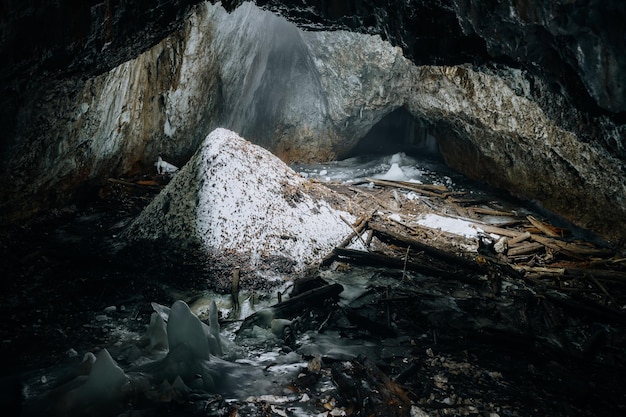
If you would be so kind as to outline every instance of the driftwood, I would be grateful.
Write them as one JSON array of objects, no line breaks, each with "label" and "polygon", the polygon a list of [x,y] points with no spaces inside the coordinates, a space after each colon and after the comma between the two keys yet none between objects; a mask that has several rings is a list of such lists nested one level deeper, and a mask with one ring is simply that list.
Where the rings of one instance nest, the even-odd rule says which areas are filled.
[{"label": "driftwood", "polygon": [[507,256],[515,256],[527,254],[535,252],[540,249],[544,248],[544,245],[537,243],[527,243],[520,245],[511,247],[510,243],[507,252]]},{"label": "driftwood", "polygon": [[526,232],[526,233],[521,234],[508,240],[508,243],[509,247],[517,245],[531,237],[531,233],[530,232]]},{"label": "driftwood", "polygon": [[554,237],[560,237],[561,235],[554,226],[541,222],[532,216],[528,215],[527,219],[532,225],[543,233],[547,236]]},{"label": "driftwood", "polygon": [[482,282],[478,279],[461,271],[450,271],[433,267],[425,263],[419,262],[413,259],[407,262],[402,258],[396,258],[379,253],[367,252],[352,249],[340,248],[334,248],[334,252],[339,260],[356,264],[371,266],[386,267],[403,270],[404,269],[418,272],[427,275],[456,280],[474,284]]},{"label": "driftwood", "polygon": [[477,272],[484,272],[484,268],[477,263],[471,260],[442,250],[426,244],[413,238],[404,235],[400,235],[387,229],[380,227],[378,224],[374,223],[369,225],[370,228],[374,233],[378,239],[384,242],[404,247],[410,246],[413,251],[420,251],[432,257],[457,266]]},{"label": "driftwood", "polygon": [[513,217],[514,215],[513,213],[509,212],[505,212],[497,210],[478,207],[473,207],[468,209],[469,211],[474,213],[477,214],[496,216]]},{"label": "driftwood", "polygon": [[614,252],[612,250],[600,248],[585,246],[553,238],[549,238],[532,234],[531,239],[551,249],[564,254],[575,259],[584,259],[589,256],[612,256]]},{"label": "driftwood", "polygon": [[[337,246],[340,247],[345,247],[350,244],[354,237],[358,236],[362,240],[360,234],[365,228],[368,224],[372,217],[374,213],[373,212],[367,216],[361,216],[357,221],[355,225],[350,225],[353,231]],[[336,255],[332,252],[320,261],[320,267],[325,267],[330,265],[333,261]],[[363,242],[366,248],[369,246],[369,242]]]},{"label": "driftwood", "polygon": [[[531,216],[522,217],[508,210],[491,208],[490,200],[482,199],[458,198],[446,187],[367,178],[366,181],[377,185],[377,189],[361,189],[353,185],[345,188],[355,193],[355,198],[367,209],[377,212],[381,207],[392,213],[402,214],[404,220],[398,220],[393,216],[385,216],[401,226],[399,228],[371,215],[366,220],[352,225],[353,233],[322,261],[322,266],[327,266],[335,259],[364,265],[388,267],[419,272],[423,274],[472,282],[485,275],[492,279],[523,279],[544,291],[553,288],[563,293],[587,295],[591,302],[597,302],[598,296],[603,295],[606,304],[623,305],[626,301],[623,288],[626,283],[626,259],[611,259],[616,253],[612,250],[589,243],[562,238],[570,231],[556,227],[545,221]],[[431,211],[440,215],[465,221],[480,231],[506,238],[505,250],[496,254],[490,237],[479,252],[463,254],[445,244],[439,245],[439,241],[457,239],[456,235],[443,231],[433,234],[423,232],[427,227],[418,226],[407,220],[414,212]],[[400,209],[389,202],[379,201],[392,195],[398,201],[397,194],[402,190],[420,193],[428,197],[414,200],[412,206]],[[372,253],[341,249],[348,246],[358,234],[360,238],[365,233],[363,240],[368,251],[373,236],[382,245],[390,249]],[[482,215],[511,217],[514,221],[489,225]],[[382,253],[397,253],[389,256]],[[432,237],[424,240],[424,235]]]}]

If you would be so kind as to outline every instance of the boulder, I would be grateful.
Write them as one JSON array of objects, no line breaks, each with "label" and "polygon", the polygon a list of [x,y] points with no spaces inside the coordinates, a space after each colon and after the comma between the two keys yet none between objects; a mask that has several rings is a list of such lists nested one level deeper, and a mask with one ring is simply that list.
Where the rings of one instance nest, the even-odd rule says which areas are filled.
[{"label": "boulder", "polygon": [[301,177],[270,152],[243,139],[231,131],[220,128],[209,134],[191,160],[179,171],[168,185],[143,211],[129,227],[123,238],[135,242],[146,240],[164,241],[173,250],[199,250],[211,261],[213,270],[225,265],[240,266],[244,272],[254,270],[258,273],[277,273],[286,274],[301,271],[320,260],[350,233],[351,229],[342,219],[352,222],[355,216],[339,209],[345,199],[319,183],[314,183]]}]

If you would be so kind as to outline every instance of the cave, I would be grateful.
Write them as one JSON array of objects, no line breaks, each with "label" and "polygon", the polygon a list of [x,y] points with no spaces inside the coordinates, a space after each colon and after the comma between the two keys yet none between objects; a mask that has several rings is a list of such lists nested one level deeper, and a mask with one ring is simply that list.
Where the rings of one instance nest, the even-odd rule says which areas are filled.
[{"label": "cave", "polygon": [[359,141],[348,156],[379,154],[391,154],[403,152],[419,158],[425,158],[444,159],[439,150],[437,139],[433,134],[433,129],[426,121],[416,118],[403,107],[400,107],[385,116],[371,128],[369,132]]},{"label": "cave", "polygon": [[0,7],[0,199],[1,343],[0,408],[12,415],[36,416],[197,415],[498,416],[546,415],[561,416],[623,415],[626,410],[623,388],[626,381],[626,181],[626,97],[623,25],[626,3],[617,0],[568,2],[453,0],[429,1],[254,1],[82,2],[60,1],[4,2]]}]

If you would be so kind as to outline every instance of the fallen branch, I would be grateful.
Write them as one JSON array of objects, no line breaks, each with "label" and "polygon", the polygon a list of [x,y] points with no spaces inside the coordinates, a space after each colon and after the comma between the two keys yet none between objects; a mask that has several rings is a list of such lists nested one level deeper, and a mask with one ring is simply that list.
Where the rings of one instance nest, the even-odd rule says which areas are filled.
[{"label": "fallen branch", "polygon": [[[405,263],[403,259],[389,256],[379,253],[375,253],[343,248],[335,248],[334,252],[338,258],[345,262],[355,263],[354,264],[379,267],[387,267],[397,269],[403,269]],[[474,284],[481,282],[479,279],[464,273],[456,271],[452,272],[445,270],[433,267],[429,265],[411,260],[406,263],[406,270],[415,271],[426,275],[457,280],[463,282]]]},{"label": "fallen branch", "polygon": [[560,235],[558,234],[553,226],[541,222],[529,214],[526,219],[536,228],[546,235],[552,237],[560,237]]},{"label": "fallen branch", "polygon": [[478,272],[484,272],[484,268],[472,260],[452,254],[423,243],[415,239],[397,234],[389,230],[381,228],[378,224],[373,223],[368,226],[375,233],[378,239],[384,242],[404,247],[409,246],[415,251],[422,251],[428,255],[454,265],[458,265],[465,269],[469,269]]},{"label": "fallen branch", "polygon": [[[348,246],[354,237],[358,235],[360,237],[361,232],[368,224],[375,212],[375,211],[366,217],[362,215],[357,222],[355,226],[350,225],[353,231],[336,247],[344,247]],[[331,265],[336,255],[332,252],[325,256],[320,263],[320,267],[325,267]],[[366,248],[370,247],[368,242],[363,242]]]},{"label": "fallen branch", "polygon": [[615,253],[608,249],[584,246],[552,238],[544,237],[532,234],[531,239],[549,248],[562,253],[575,259],[581,260],[588,256],[606,257],[611,256]]},{"label": "fallen branch", "polygon": [[365,242],[362,238],[360,234],[360,231],[358,230],[349,222],[342,216],[340,216],[340,219],[345,223],[352,229],[354,234],[361,242],[367,251],[367,246]]}]

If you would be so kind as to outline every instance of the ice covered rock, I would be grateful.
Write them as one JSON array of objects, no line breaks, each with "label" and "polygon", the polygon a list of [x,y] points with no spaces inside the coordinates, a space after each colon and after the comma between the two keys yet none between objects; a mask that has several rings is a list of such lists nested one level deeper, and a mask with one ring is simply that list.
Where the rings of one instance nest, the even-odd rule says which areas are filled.
[{"label": "ice covered rock", "polygon": [[336,207],[348,205],[344,198],[321,184],[313,183],[301,177],[270,152],[243,139],[231,131],[219,128],[210,133],[195,154],[176,176],[130,226],[125,238],[135,241],[144,239],[173,241],[172,249],[179,248],[183,250],[200,247],[203,254],[216,265],[226,257],[231,266],[235,259],[243,268],[288,273],[302,270],[321,259],[352,231],[341,219],[341,215],[351,222],[356,217]]},{"label": "ice covered rock", "polygon": [[[154,344],[155,346],[164,345],[167,349],[169,336],[165,322],[168,322],[168,326],[179,327],[180,323],[169,324],[170,317],[172,309],[154,302],[151,303],[154,310],[147,331],[140,340],[140,344],[151,346]],[[211,300],[209,304],[209,326],[198,319],[205,337],[206,337],[210,355],[223,356],[232,346],[229,340],[220,334],[219,317],[219,312],[215,301]],[[182,314],[184,306],[178,305],[179,314],[174,316],[175,321],[183,317],[188,318],[187,313]],[[191,330],[195,333],[197,330],[196,325],[187,327],[186,331]],[[197,317],[187,305],[190,314],[197,318]],[[178,301],[174,304],[182,303],[186,306],[183,301]],[[148,350],[158,349],[158,347],[152,348],[148,347]],[[159,323],[163,323],[161,332]]]}]

